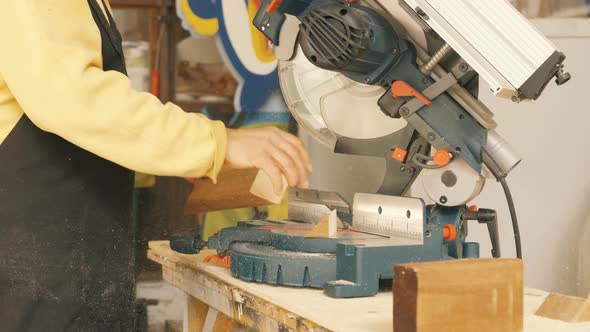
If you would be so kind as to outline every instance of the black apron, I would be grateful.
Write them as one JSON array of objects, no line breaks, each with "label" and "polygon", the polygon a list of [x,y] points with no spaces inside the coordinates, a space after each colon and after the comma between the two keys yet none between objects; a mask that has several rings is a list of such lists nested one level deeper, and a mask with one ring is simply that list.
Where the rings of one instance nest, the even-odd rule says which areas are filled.
[{"label": "black apron", "polygon": [[[0,331],[132,331],[134,322],[134,275],[131,213],[133,176],[131,171],[84,150],[53,134],[40,130],[24,115],[0,147]],[[110,14],[106,19],[96,0],[88,0],[90,9],[101,34],[104,71],[114,70],[126,74],[120,35]]]}]

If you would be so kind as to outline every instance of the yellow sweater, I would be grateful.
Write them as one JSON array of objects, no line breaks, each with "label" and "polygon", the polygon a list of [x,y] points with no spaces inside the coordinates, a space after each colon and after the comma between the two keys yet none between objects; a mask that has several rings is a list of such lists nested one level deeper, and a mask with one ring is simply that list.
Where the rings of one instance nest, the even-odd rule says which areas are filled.
[{"label": "yellow sweater", "polygon": [[163,105],[155,96],[133,90],[127,77],[117,72],[102,70],[100,34],[86,0],[3,0],[0,11],[0,120],[0,144],[4,141],[21,117],[26,114],[36,126],[46,131],[59,135],[70,142],[111,161],[133,170],[156,175],[194,177],[208,176],[215,179],[225,159],[226,134],[223,123],[213,122],[200,115],[186,113],[173,104]]}]

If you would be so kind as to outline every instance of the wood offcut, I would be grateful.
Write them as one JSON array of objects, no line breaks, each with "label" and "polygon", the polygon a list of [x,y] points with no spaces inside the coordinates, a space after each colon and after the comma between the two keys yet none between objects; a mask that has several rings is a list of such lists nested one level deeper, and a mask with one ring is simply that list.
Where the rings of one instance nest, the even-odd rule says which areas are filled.
[{"label": "wood offcut", "polygon": [[493,332],[497,331],[514,332],[523,331],[523,265],[521,260],[509,259],[464,259],[451,261],[395,265],[394,290],[394,332],[442,332],[446,331],[459,332]]},{"label": "wood offcut", "polygon": [[310,230],[305,236],[307,238],[332,238],[336,237],[337,231],[338,222],[337,211],[333,209],[330,213],[323,217],[321,221]]},{"label": "wood offcut", "polygon": [[571,323],[584,322],[590,322],[590,298],[586,299],[558,294],[550,294],[540,308],[536,311],[535,315]]}]

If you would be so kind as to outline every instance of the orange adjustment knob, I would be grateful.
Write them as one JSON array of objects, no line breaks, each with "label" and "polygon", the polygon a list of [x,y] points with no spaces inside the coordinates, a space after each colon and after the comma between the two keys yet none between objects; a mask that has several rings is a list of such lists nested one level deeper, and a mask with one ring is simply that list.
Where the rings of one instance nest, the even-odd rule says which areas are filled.
[{"label": "orange adjustment knob", "polygon": [[452,241],[455,240],[457,233],[456,228],[455,226],[451,224],[448,224],[444,226],[442,230],[443,234],[443,238],[448,241]]},{"label": "orange adjustment knob", "polygon": [[433,102],[426,97],[420,92],[415,89],[410,85],[404,81],[395,81],[391,87],[392,94],[395,99],[402,97],[414,97],[421,101],[424,105],[431,106]]},{"label": "orange adjustment knob", "polygon": [[283,1],[284,0],[273,0],[269,5],[266,10],[267,13],[272,14],[276,12],[276,11],[279,7]]},{"label": "orange adjustment knob", "polygon": [[399,161],[403,163],[405,160],[407,156],[407,152],[406,150],[399,147],[395,147],[392,153],[392,158]]},{"label": "orange adjustment knob", "polygon": [[476,205],[472,205],[468,207],[468,211],[473,212],[477,212],[478,210],[478,206]]},{"label": "orange adjustment knob", "polygon": [[449,164],[451,160],[451,155],[448,151],[444,150],[440,150],[436,151],[433,157],[433,160],[435,164],[441,167],[443,167]]}]

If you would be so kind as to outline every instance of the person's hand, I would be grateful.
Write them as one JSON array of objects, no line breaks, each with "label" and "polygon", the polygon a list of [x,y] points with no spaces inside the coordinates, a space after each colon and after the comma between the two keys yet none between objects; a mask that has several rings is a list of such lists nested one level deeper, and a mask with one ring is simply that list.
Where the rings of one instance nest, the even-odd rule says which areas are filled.
[{"label": "person's hand", "polygon": [[280,195],[282,188],[282,176],[284,176],[291,187],[308,188],[308,175],[312,169],[310,157],[303,142],[298,138],[275,127],[266,127],[253,129],[227,129],[227,144],[226,161],[229,166],[236,168],[257,168],[262,170],[270,177],[275,192]]}]

